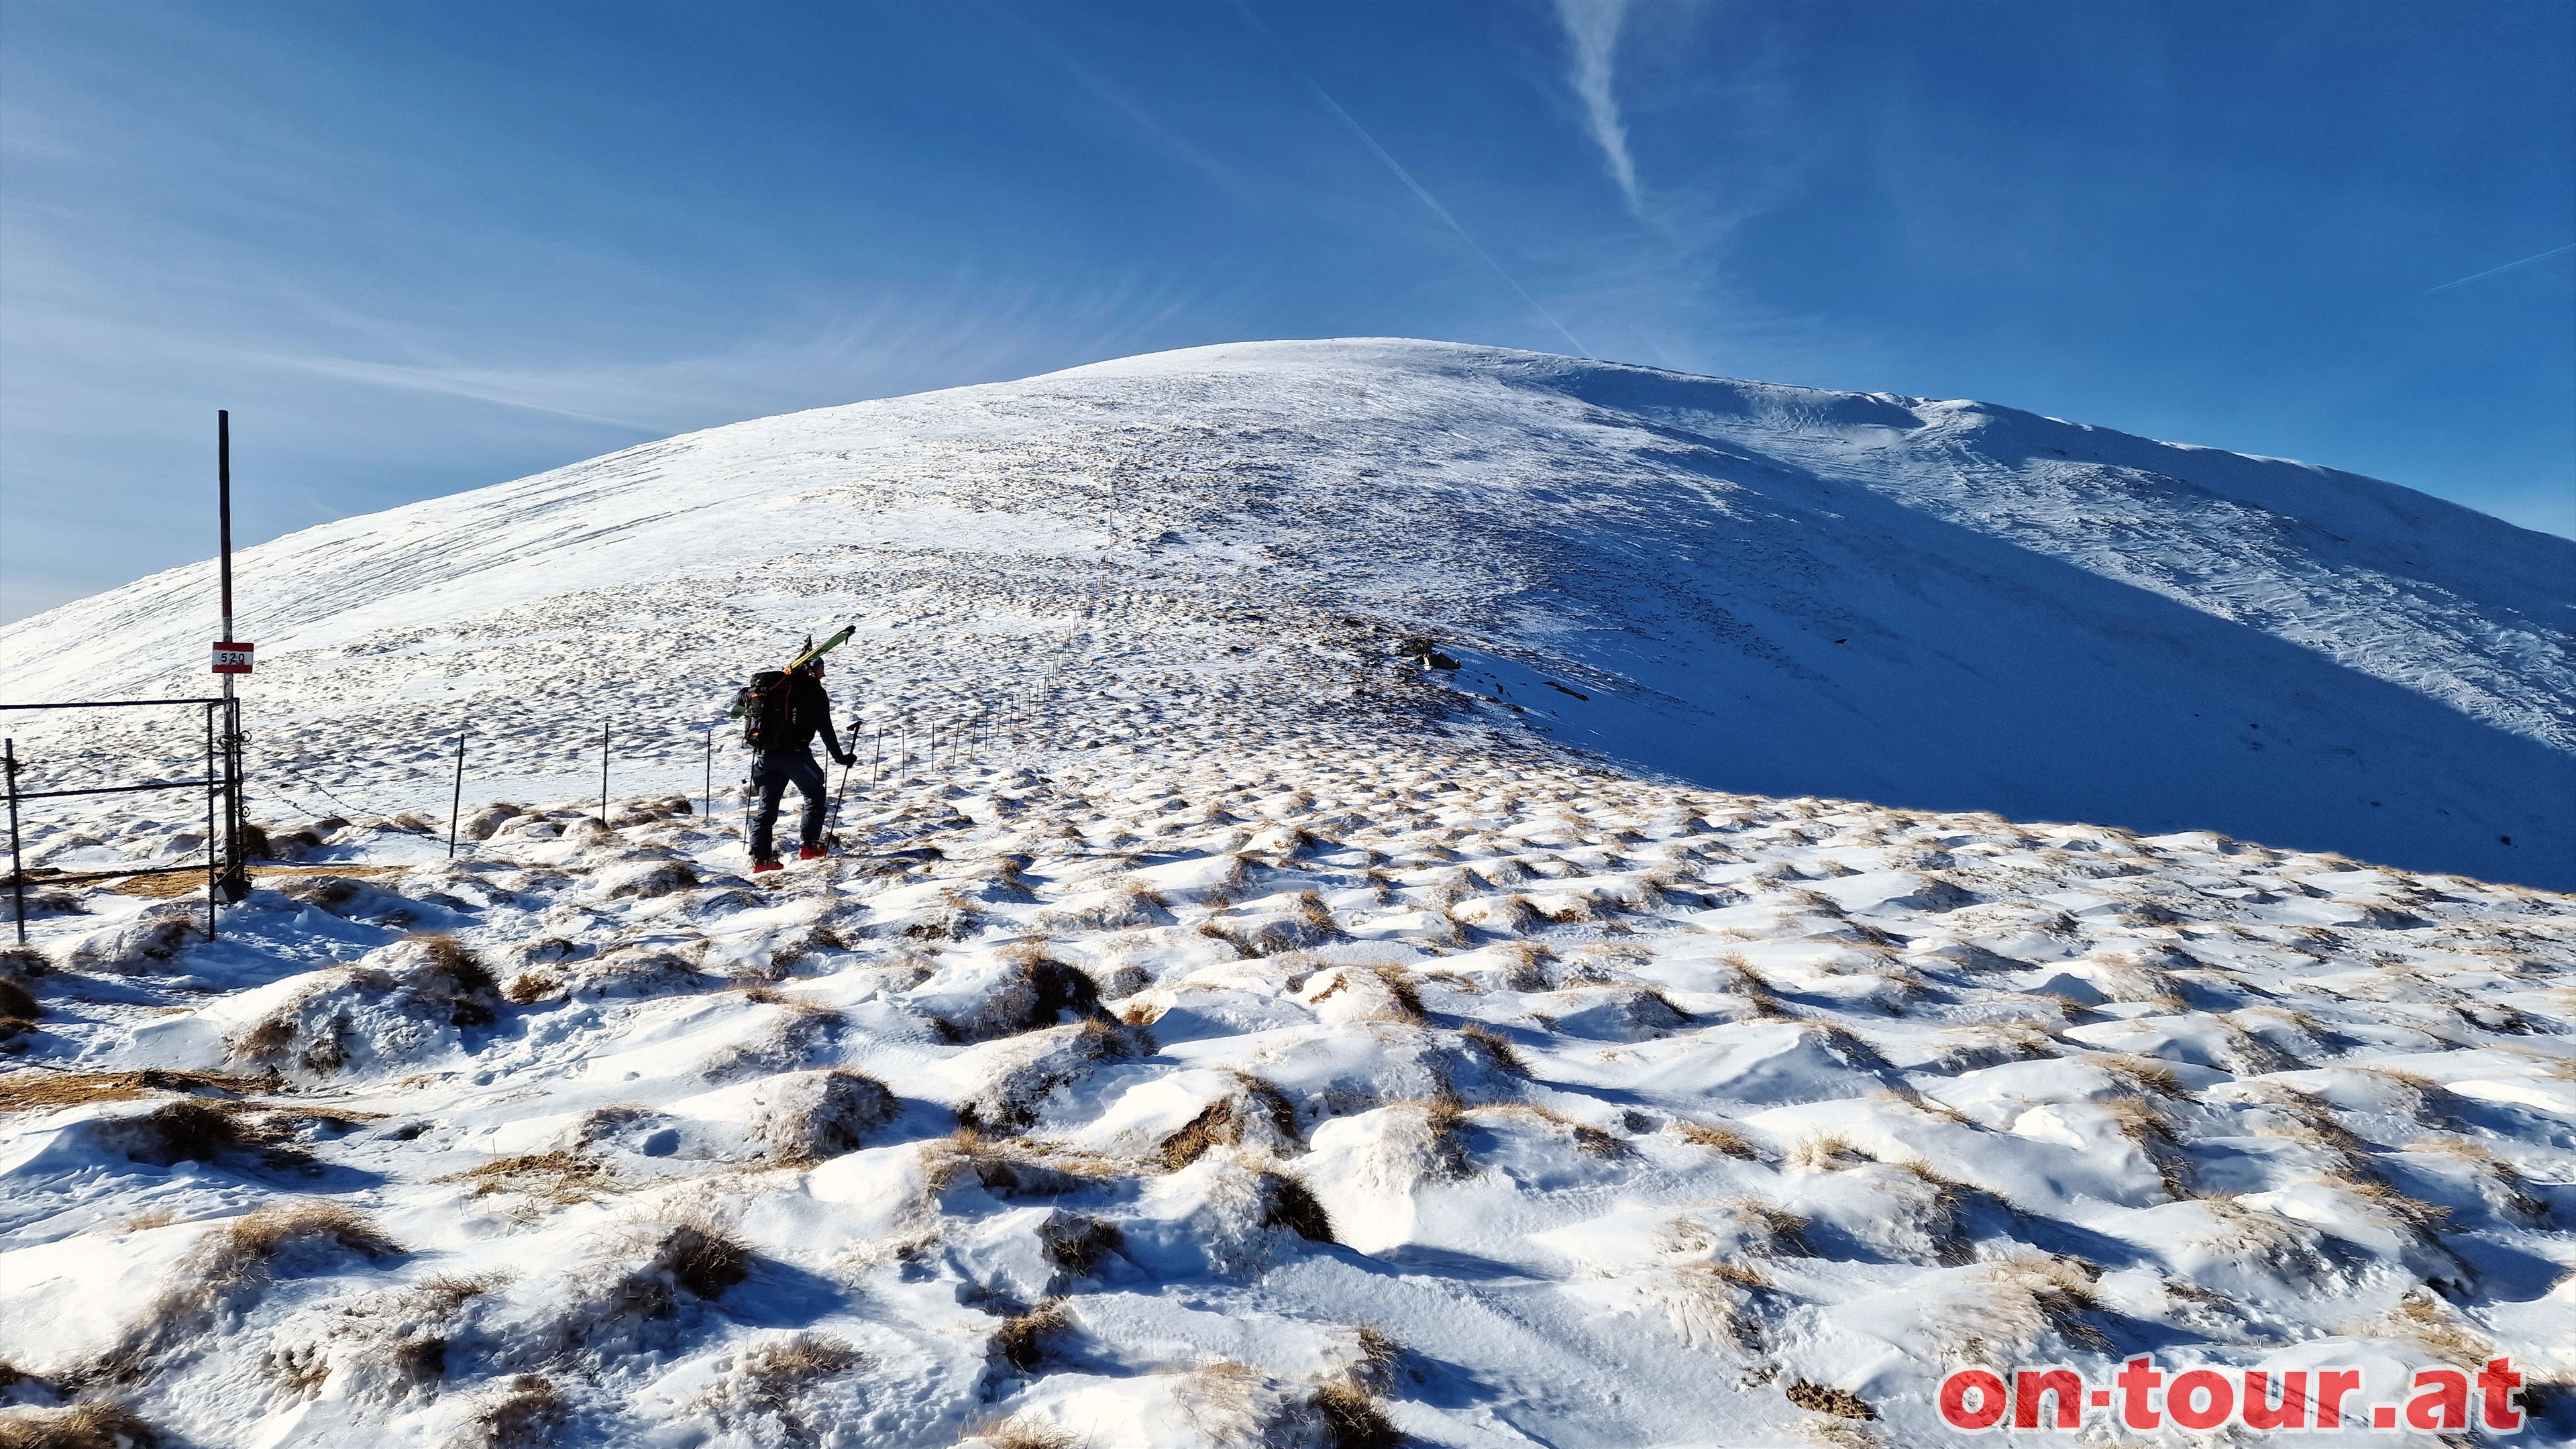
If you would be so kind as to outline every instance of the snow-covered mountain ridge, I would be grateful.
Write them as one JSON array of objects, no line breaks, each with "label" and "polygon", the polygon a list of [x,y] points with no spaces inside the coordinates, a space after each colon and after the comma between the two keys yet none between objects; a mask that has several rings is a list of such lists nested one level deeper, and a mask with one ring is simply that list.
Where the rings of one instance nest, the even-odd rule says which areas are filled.
[{"label": "snow-covered mountain ridge", "polygon": [[[609,715],[676,745],[713,695],[795,631],[854,616],[874,698],[914,712],[966,713],[1041,659],[1135,673],[1268,674],[1284,704],[1312,705],[1307,672],[1386,655],[1349,631],[1429,635],[1496,663],[1505,695],[1565,741],[1705,786],[2228,834],[2562,889],[2576,880],[2576,545],[2348,473],[2160,443],[1986,406],[1740,383],[1456,345],[1387,341],[1248,344],[1142,357],[1034,379],[764,419],[652,444],[519,482],[319,527],[247,552],[240,571],[245,628],[264,648],[257,709],[350,724],[333,753],[471,723],[502,740],[499,776],[523,769],[528,719]],[[202,650],[208,569],[180,569],[0,630],[0,697],[24,698],[191,686]],[[952,645],[914,672],[911,646],[935,633]]]},{"label": "snow-covered mountain ridge", "polygon": [[[2051,1365],[2359,1374],[2347,1427],[2429,1374],[2511,1360],[2532,1389],[2521,1444],[2576,1441],[2576,898],[2196,829],[2153,833],[1705,784],[1925,771],[1929,790],[2272,813],[2287,831],[2357,831],[2402,808],[2546,815],[2565,768],[2550,542],[2369,482],[1950,405],[1774,389],[1422,343],[1225,348],[737,426],[266,545],[243,571],[263,660],[251,692],[252,805],[277,853],[213,942],[184,878],[38,888],[31,949],[0,948],[0,1447],[562,1449],[1383,1449],[1391,1444],[1706,1449],[1971,1444],[1938,1414],[1944,1374]],[[812,629],[858,620],[829,683],[870,722],[830,859],[747,875],[723,685]],[[0,634],[0,697],[198,688],[203,569],[146,581]],[[60,873],[184,859],[203,844],[200,802],[150,794],[30,810],[30,859]],[[196,721],[142,710],[16,729],[31,788],[193,771]],[[2089,1406],[2084,1442],[2198,1445],[2260,1435],[2122,1432]],[[2295,786],[2340,780],[2384,803],[2295,814]],[[457,856],[444,817],[459,725],[469,766]],[[2389,858],[2469,850],[2462,832],[2381,839]],[[2191,705],[2226,702],[2243,736],[2190,735]],[[2530,874],[2535,835],[2495,853]]]}]

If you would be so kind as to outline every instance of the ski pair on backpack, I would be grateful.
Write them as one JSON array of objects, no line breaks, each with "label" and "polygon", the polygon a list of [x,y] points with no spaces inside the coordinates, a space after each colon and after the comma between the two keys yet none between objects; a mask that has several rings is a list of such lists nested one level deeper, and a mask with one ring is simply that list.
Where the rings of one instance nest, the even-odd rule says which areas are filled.
[{"label": "ski pair on backpack", "polygon": [[[744,742],[756,752],[786,739],[792,724],[792,682],[796,674],[853,636],[856,625],[847,625],[818,645],[808,634],[803,650],[782,669],[760,671],[736,694],[729,717],[746,719]],[[831,728],[827,719],[821,728]]]}]

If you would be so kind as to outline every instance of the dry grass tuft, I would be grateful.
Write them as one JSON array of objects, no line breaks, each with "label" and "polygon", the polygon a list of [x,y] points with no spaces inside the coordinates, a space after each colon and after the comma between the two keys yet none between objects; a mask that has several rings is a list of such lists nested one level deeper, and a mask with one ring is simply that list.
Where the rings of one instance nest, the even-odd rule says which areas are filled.
[{"label": "dry grass tuft", "polygon": [[1730,1127],[1685,1119],[1675,1119],[1675,1129],[1688,1143],[1716,1151],[1729,1157],[1750,1160],[1757,1155],[1747,1139]]},{"label": "dry grass tuft", "polygon": [[789,1409],[799,1390],[816,1380],[868,1367],[870,1358],[835,1336],[802,1333],[745,1354],[740,1367],[745,1383],[744,1400],[752,1407],[776,1413]]},{"label": "dry grass tuft", "polygon": [[592,1201],[613,1187],[613,1178],[605,1162],[575,1151],[559,1150],[546,1153],[521,1155],[492,1161],[442,1180],[470,1183],[469,1195],[479,1197],[505,1192],[519,1193],[535,1201],[561,1206]]},{"label": "dry grass tuft", "polygon": [[1282,1172],[1265,1171],[1257,1174],[1257,1183],[1264,1205],[1261,1221],[1263,1227],[1285,1227],[1307,1241],[1331,1243],[1335,1241],[1329,1214],[1301,1179]]},{"label": "dry grass tuft", "polygon": [[551,1444],[569,1421],[569,1408],[550,1379],[534,1375],[521,1375],[511,1380],[495,1399],[478,1409],[468,1423],[479,1449],[538,1449]]},{"label": "dry grass tuft", "polygon": [[220,1231],[221,1243],[213,1245],[208,1267],[215,1272],[241,1273],[266,1263],[297,1243],[325,1241],[368,1258],[399,1256],[405,1251],[376,1227],[364,1214],[335,1202],[288,1202],[262,1208],[240,1217]]},{"label": "dry grass tuft", "polygon": [[1803,1380],[1796,1380],[1784,1392],[1789,1401],[1802,1409],[1857,1420],[1873,1420],[1879,1417],[1873,1407],[1850,1392],[1842,1389],[1819,1385]]},{"label": "dry grass tuft", "polygon": [[2158,1173],[2161,1185],[2170,1197],[2179,1199],[2190,1195],[2188,1176],[2191,1164],[2164,1111],[2149,1099],[2122,1097],[2101,1104],[2123,1137],[2138,1148]]},{"label": "dry grass tuft", "polygon": [[2385,1316],[2339,1330],[2355,1337],[2410,1339],[2444,1362],[2463,1368],[2476,1370],[2495,1350],[2494,1343],[2474,1330],[2458,1313],[2425,1288],[2411,1288],[2403,1294],[2397,1306]]},{"label": "dry grass tuft", "polygon": [[2405,1145],[2404,1151],[2450,1157],[2466,1164],[2480,1175],[2481,1192],[2501,1215],[2524,1225],[2540,1225],[2549,1217],[2549,1204],[2530,1190],[2530,1183],[2515,1166],[2480,1144],[2465,1138],[2447,1136],[2427,1139]]},{"label": "dry grass tuft", "polygon": [[1164,1140],[1157,1151],[1157,1159],[1165,1169],[1175,1171],[1196,1161],[1214,1146],[1228,1144],[1239,1140],[1240,1131],[1229,1100],[1221,1099],[1210,1104],[1181,1129]]},{"label": "dry grass tuft", "polygon": [[236,1311],[257,1297],[274,1278],[276,1261],[302,1247],[327,1247],[373,1259],[400,1255],[404,1251],[363,1215],[339,1203],[307,1200],[282,1202],[247,1213],[205,1233],[173,1268],[169,1280],[153,1303],[97,1365],[93,1375],[126,1382],[141,1376],[148,1361],[161,1351],[196,1340],[219,1313]]},{"label": "dry grass tuft", "polygon": [[774,1081],[777,1099],[755,1124],[754,1131],[776,1161],[795,1163],[816,1162],[860,1149],[867,1134],[894,1120],[901,1108],[893,1093],[878,1080],[843,1067]]},{"label": "dry grass tuft", "polygon": [[74,1072],[27,1069],[0,1076],[0,1114],[28,1110],[43,1110],[138,1098],[157,1092],[203,1092],[239,1095],[257,1091],[262,1085],[261,1079],[218,1073],[156,1069],[110,1072]]},{"label": "dry grass tuft", "polygon": [[1024,1373],[1036,1369],[1043,1360],[1050,1341],[1071,1326],[1071,1317],[1061,1298],[1050,1298],[1029,1312],[1008,1318],[992,1335],[988,1344],[988,1358],[1006,1364],[1014,1370]]},{"label": "dry grass tuft", "polygon": [[1078,1276],[1088,1274],[1103,1260],[1123,1246],[1123,1233],[1113,1224],[1086,1215],[1062,1214],[1048,1220],[1038,1229],[1042,1248],[1049,1262],[1063,1272]]},{"label": "dry grass tuft", "polygon": [[0,1420],[0,1449],[155,1449],[164,1442],[158,1430],[121,1405],[103,1402],[88,1402],[61,1409],[22,1410],[12,1417]]},{"label": "dry grass tuft", "polygon": [[1869,1159],[1856,1146],[1838,1135],[1821,1133],[1808,1136],[1793,1144],[1783,1165],[1797,1170],[1813,1172],[1842,1170]]},{"label": "dry grass tuft", "polygon": [[1326,1444],[1332,1449],[1397,1449],[1406,1439],[1363,1388],[1349,1384],[1328,1384],[1316,1390],[1307,1405],[1320,1418]]},{"label": "dry grass tuft", "polygon": [[1406,1353],[1402,1345],[1377,1325],[1364,1323],[1356,1329],[1356,1343],[1360,1358],[1346,1370],[1354,1381],[1382,1394],[1392,1387],[1396,1373]]},{"label": "dry grass tuft", "polygon": [[1468,1022],[1459,1028],[1461,1038],[1479,1051],[1496,1070],[1517,1076],[1527,1076],[1527,1064],[1509,1039],[1496,1029],[1479,1022]]},{"label": "dry grass tuft", "polygon": [[2105,1350],[2111,1342],[2101,1329],[2082,1316],[2099,1305],[2093,1284],[2100,1270],[2085,1260],[2024,1248],[1990,1262],[1976,1276],[1976,1298],[1955,1305],[1946,1319],[1933,1326],[1950,1351],[1968,1359],[2011,1359],[2031,1350],[2050,1331],[2069,1344],[2091,1350]]},{"label": "dry grass tuft", "polygon": [[683,1213],[639,1221],[629,1225],[630,1240],[651,1248],[644,1271],[666,1273],[677,1286],[702,1300],[717,1300],[747,1277],[754,1255],[720,1223],[699,1215]]}]

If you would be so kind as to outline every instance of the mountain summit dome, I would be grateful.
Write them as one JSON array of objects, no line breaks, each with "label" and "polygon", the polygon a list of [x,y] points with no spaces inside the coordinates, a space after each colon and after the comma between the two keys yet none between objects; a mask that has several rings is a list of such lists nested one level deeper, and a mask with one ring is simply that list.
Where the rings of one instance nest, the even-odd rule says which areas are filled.
[{"label": "mountain summit dome", "polygon": [[[2576,546],[2383,482],[2308,465],[2151,441],[1978,403],[1816,391],[1458,344],[1361,339],[1224,345],[1138,357],[1032,378],[753,420],[641,446],[522,480],[315,527],[245,552],[239,562],[243,628],[262,644],[253,717],[270,736],[328,724],[337,742],[299,768],[351,781],[467,718],[498,740],[486,768],[545,775],[564,748],[538,722],[610,714],[669,744],[670,770],[721,687],[818,622],[854,619],[872,699],[968,713],[1036,666],[1071,666],[1151,695],[1158,680],[1225,681],[1248,711],[1369,713],[1402,639],[1428,639],[1463,664],[1445,698],[1498,724],[1698,786],[2232,835],[2546,887],[2576,886]],[[0,628],[0,694],[25,697],[184,687],[193,676],[212,571],[198,564]],[[1406,729],[1438,715],[1410,701],[1381,722]]]}]

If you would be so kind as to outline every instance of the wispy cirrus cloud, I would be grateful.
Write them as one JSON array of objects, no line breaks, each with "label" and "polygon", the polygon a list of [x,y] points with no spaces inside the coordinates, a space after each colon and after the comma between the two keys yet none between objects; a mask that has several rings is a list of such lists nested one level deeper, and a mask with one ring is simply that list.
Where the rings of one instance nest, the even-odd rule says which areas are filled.
[{"label": "wispy cirrus cloud", "polygon": [[1630,0],[1556,0],[1556,8],[1569,45],[1570,85],[1583,105],[1587,127],[1632,212],[1643,213],[1643,199],[1615,89],[1615,54]]}]

